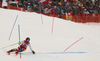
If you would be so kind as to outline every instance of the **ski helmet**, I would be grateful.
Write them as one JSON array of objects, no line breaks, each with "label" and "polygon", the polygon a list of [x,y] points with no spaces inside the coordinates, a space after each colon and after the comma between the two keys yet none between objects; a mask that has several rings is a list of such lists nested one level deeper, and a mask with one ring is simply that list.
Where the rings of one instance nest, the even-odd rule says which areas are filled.
[{"label": "ski helmet", "polygon": [[26,41],[30,41],[30,38],[28,37],[27,36]]}]

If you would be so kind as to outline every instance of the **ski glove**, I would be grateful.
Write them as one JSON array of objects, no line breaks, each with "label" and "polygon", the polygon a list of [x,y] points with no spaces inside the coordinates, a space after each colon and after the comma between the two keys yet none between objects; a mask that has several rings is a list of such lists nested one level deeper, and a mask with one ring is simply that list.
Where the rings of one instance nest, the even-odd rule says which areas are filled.
[{"label": "ski glove", "polygon": [[36,54],[34,53],[36,52],[32,51],[33,54]]},{"label": "ski glove", "polygon": [[16,43],[19,44],[21,44],[21,42]]}]

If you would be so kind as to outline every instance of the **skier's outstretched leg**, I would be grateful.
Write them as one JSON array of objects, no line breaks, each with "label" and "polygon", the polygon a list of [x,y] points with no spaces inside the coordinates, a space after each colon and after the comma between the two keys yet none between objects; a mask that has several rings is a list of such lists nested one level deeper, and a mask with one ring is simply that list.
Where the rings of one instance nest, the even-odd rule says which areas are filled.
[{"label": "skier's outstretched leg", "polygon": [[[17,55],[20,51],[19,47],[18,50],[16,50],[15,54]],[[22,48],[21,51],[22,52],[26,50],[27,49]]]},{"label": "skier's outstretched leg", "polygon": [[16,49],[12,49],[8,51],[7,52],[9,56],[10,54],[10,52],[14,52],[15,50]]}]

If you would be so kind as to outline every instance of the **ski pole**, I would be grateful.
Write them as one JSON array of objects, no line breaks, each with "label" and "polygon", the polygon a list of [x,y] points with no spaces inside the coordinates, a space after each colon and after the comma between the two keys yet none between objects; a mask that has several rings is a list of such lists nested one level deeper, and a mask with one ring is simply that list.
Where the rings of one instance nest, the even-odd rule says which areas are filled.
[{"label": "ski pole", "polygon": [[10,45],[0,48],[0,50],[5,48],[18,44],[16,43],[11,45]]}]

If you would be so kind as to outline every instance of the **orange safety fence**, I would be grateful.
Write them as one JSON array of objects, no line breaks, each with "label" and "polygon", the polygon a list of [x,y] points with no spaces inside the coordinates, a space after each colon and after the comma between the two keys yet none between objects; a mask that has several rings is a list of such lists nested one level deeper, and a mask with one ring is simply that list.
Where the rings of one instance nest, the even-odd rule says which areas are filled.
[{"label": "orange safety fence", "polygon": [[2,8],[2,2],[0,2],[0,8]]},{"label": "orange safety fence", "polygon": [[26,11],[24,9],[16,7],[9,5],[8,5],[7,9],[19,10],[20,11]]},{"label": "orange safety fence", "polygon": [[[99,22],[100,24],[100,14],[77,14],[79,15],[75,14],[72,14],[72,16],[68,16],[68,18],[66,19],[66,15],[64,14],[60,14],[62,15],[62,19],[63,19],[68,20],[72,20],[70,21],[81,23],[94,22],[98,23]],[[25,11],[25,9],[24,8],[20,8],[9,5],[8,5],[7,9],[19,10],[20,11]],[[0,7],[2,7],[2,3],[0,1]],[[48,16],[53,16],[53,14],[49,14]],[[37,13],[40,13],[38,10]],[[55,17],[58,17],[56,14]],[[29,12],[33,12],[35,11],[31,11]],[[44,15],[45,15],[45,14],[44,13]]]},{"label": "orange safety fence", "polygon": [[77,14],[79,15],[74,14],[76,15],[72,15],[72,21],[84,23],[89,22],[96,22],[96,23],[100,22],[100,14]]}]

